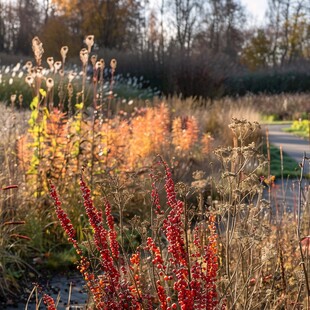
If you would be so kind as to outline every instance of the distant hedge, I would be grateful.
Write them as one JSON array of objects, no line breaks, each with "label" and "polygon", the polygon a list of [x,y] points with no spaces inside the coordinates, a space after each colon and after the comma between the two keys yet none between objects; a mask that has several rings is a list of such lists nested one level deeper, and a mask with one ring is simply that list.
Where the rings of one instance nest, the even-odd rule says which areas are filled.
[{"label": "distant hedge", "polygon": [[269,94],[292,93],[310,92],[310,72],[303,72],[293,71],[279,72],[276,71],[272,72],[254,72],[245,74],[238,76],[232,76],[227,78],[224,82],[225,95],[231,96],[235,96],[237,95],[242,96],[248,93],[258,94],[262,93]]}]

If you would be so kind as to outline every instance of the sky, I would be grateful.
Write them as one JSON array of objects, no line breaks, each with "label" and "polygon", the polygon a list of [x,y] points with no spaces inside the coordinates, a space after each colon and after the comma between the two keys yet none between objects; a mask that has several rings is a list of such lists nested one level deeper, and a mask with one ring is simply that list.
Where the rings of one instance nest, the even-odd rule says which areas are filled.
[{"label": "sky", "polygon": [[253,16],[253,22],[256,24],[261,25],[263,22],[264,24],[265,14],[268,4],[268,0],[240,0],[241,4],[246,7],[247,11]]}]

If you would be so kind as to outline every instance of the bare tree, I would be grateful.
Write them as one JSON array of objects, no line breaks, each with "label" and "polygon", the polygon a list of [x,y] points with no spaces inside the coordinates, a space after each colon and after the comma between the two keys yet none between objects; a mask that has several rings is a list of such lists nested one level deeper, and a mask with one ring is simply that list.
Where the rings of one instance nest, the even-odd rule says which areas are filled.
[{"label": "bare tree", "polygon": [[268,7],[268,21],[267,32],[271,41],[272,45],[271,53],[274,65],[283,65],[286,63],[290,63],[298,59],[307,57],[307,46],[309,49],[310,44],[309,27],[309,4],[307,1],[297,0],[269,0]]},{"label": "bare tree", "polygon": [[176,29],[176,40],[179,45],[181,52],[186,52],[188,55],[190,51],[194,33],[195,33],[195,28],[199,14],[199,9],[202,5],[202,2],[198,0],[174,0],[173,4],[174,20],[175,25]]}]

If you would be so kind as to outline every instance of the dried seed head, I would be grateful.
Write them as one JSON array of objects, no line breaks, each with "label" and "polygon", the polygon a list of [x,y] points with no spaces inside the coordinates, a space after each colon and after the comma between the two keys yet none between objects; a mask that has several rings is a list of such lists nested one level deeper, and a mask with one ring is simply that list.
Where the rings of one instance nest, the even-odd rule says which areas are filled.
[{"label": "dried seed head", "polygon": [[59,74],[62,78],[64,75],[64,70],[62,69],[59,70]]},{"label": "dried seed head", "polygon": [[68,79],[70,84],[74,78],[75,78],[76,74],[75,72],[71,71],[70,71],[68,75]]},{"label": "dried seed head", "polygon": [[90,54],[91,48],[93,46],[94,42],[94,35],[89,35],[85,37],[85,44],[86,44],[88,48],[88,51]]},{"label": "dried seed head", "polygon": [[35,76],[40,79],[41,77],[42,79],[42,74],[43,68],[41,67],[36,67],[35,72]]},{"label": "dried seed head", "polygon": [[27,61],[24,67],[26,68],[28,73],[30,73],[31,69],[32,69],[33,65],[31,61]]},{"label": "dried seed head", "polygon": [[117,63],[116,59],[112,59],[110,63],[110,65],[113,71],[115,71],[117,64]]},{"label": "dried seed head", "polygon": [[28,75],[27,77],[26,75],[25,81],[31,88],[32,85],[34,80],[32,76]]},{"label": "dried seed head", "polygon": [[12,94],[10,98],[12,104],[14,104],[15,101],[17,96],[15,95],[17,94]]},{"label": "dried seed head", "polygon": [[57,61],[54,63],[54,67],[56,74],[58,71],[58,69],[59,71],[62,65],[62,62],[61,61]]},{"label": "dried seed head", "polygon": [[48,91],[50,91],[54,86],[54,80],[52,78],[48,78],[47,80],[46,78],[46,86]]},{"label": "dried seed head", "polygon": [[91,58],[91,62],[93,66],[94,67],[95,67],[97,59],[97,55],[92,55]]},{"label": "dried seed head", "polygon": [[48,66],[49,64],[50,70],[52,70],[53,72],[54,66],[54,61],[53,57],[48,57],[47,60]]},{"label": "dried seed head", "polygon": [[80,52],[80,58],[82,62],[83,66],[86,66],[88,61],[89,53],[87,49],[85,48],[83,48]]},{"label": "dried seed head", "polygon": [[38,65],[41,65],[41,62],[42,56],[44,52],[43,45],[39,38],[37,36],[32,39],[32,49],[34,53],[35,58]]},{"label": "dried seed head", "polygon": [[61,53],[63,63],[65,62],[66,56],[68,52],[69,49],[68,46],[63,46],[62,48],[61,46],[60,55]]},{"label": "dried seed head", "polygon": [[22,106],[23,100],[23,96],[21,93],[18,97],[18,99],[20,106]]},{"label": "dried seed head", "polygon": [[68,84],[67,88],[69,97],[72,97],[73,93],[73,87],[71,83],[68,83]]},{"label": "dried seed head", "polygon": [[97,70],[101,69],[101,62],[99,61],[97,61],[95,65],[95,69]]},{"label": "dried seed head", "polygon": [[105,63],[104,59],[100,59],[101,67],[101,69],[104,69],[105,65]]}]

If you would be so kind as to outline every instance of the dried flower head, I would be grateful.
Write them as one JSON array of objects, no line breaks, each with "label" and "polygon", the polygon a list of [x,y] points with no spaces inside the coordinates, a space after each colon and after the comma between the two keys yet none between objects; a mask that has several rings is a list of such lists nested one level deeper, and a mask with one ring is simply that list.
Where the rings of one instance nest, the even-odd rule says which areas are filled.
[{"label": "dried flower head", "polygon": [[95,69],[97,70],[101,69],[101,62],[99,61],[97,61],[95,65]]},{"label": "dried flower head", "polygon": [[32,76],[28,75],[27,77],[26,75],[25,82],[31,87],[33,84],[34,80]]},{"label": "dried flower head", "polygon": [[85,44],[86,44],[88,48],[88,51],[90,54],[91,48],[94,44],[94,35],[89,35],[85,37]]},{"label": "dried flower head", "polygon": [[58,69],[59,71],[62,66],[62,62],[61,61],[57,61],[54,63],[54,67],[56,74],[58,71]]},{"label": "dried flower head", "polygon": [[97,59],[97,55],[92,55],[91,58],[91,62],[93,66],[94,67],[95,67]]},{"label": "dried flower head", "polygon": [[73,87],[71,83],[69,81],[67,88],[68,92],[68,96],[71,97],[72,97],[73,93]]},{"label": "dried flower head", "polygon": [[69,49],[68,46],[62,46],[60,51],[60,55],[61,53],[63,63],[65,63],[66,56],[68,52]]},{"label": "dried flower head", "polygon": [[24,66],[27,70],[27,71],[29,74],[31,70],[33,66],[33,65],[31,61],[27,61]]},{"label": "dried flower head", "polygon": [[21,93],[18,97],[18,99],[20,106],[22,106],[23,100],[23,96]]},{"label": "dried flower head", "polygon": [[117,64],[117,63],[116,59],[112,59],[110,63],[110,65],[112,69],[113,73],[115,71]]},{"label": "dried flower head", "polygon": [[86,66],[88,61],[89,55],[89,53],[87,49],[86,48],[82,48],[84,49],[81,49],[80,54],[80,58],[82,62],[83,66]]},{"label": "dried flower head", "polygon": [[48,91],[50,91],[54,86],[54,80],[52,78],[48,78],[46,81],[46,86]]},{"label": "dried flower head", "polygon": [[41,61],[43,53],[44,53],[43,44],[37,36],[32,39],[32,50],[33,50],[36,61],[39,66],[41,65]]},{"label": "dried flower head", "polygon": [[17,96],[16,94],[12,94],[10,98],[12,106],[13,106],[16,100]]},{"label": "dried flower head", "polygon": [[74,78],[75,78],[76,74],[75,72],[71,71],[70,71],[68,75],[68,79],[70,84]]},{"label": "dried flower head", "polygon": [[53,57],[48,57],[47,60],[48,66],[49,64],[50,70],[52,70],[53,72],[54,66],[54,61]]},{"label": "dried flower head", "polygon": [[35,70],[35,77],[39,78],[40,79],[41,79],[43,74],[42,71],[43,73],[43,69],[40,65],[40,67],[36,67]]}]

